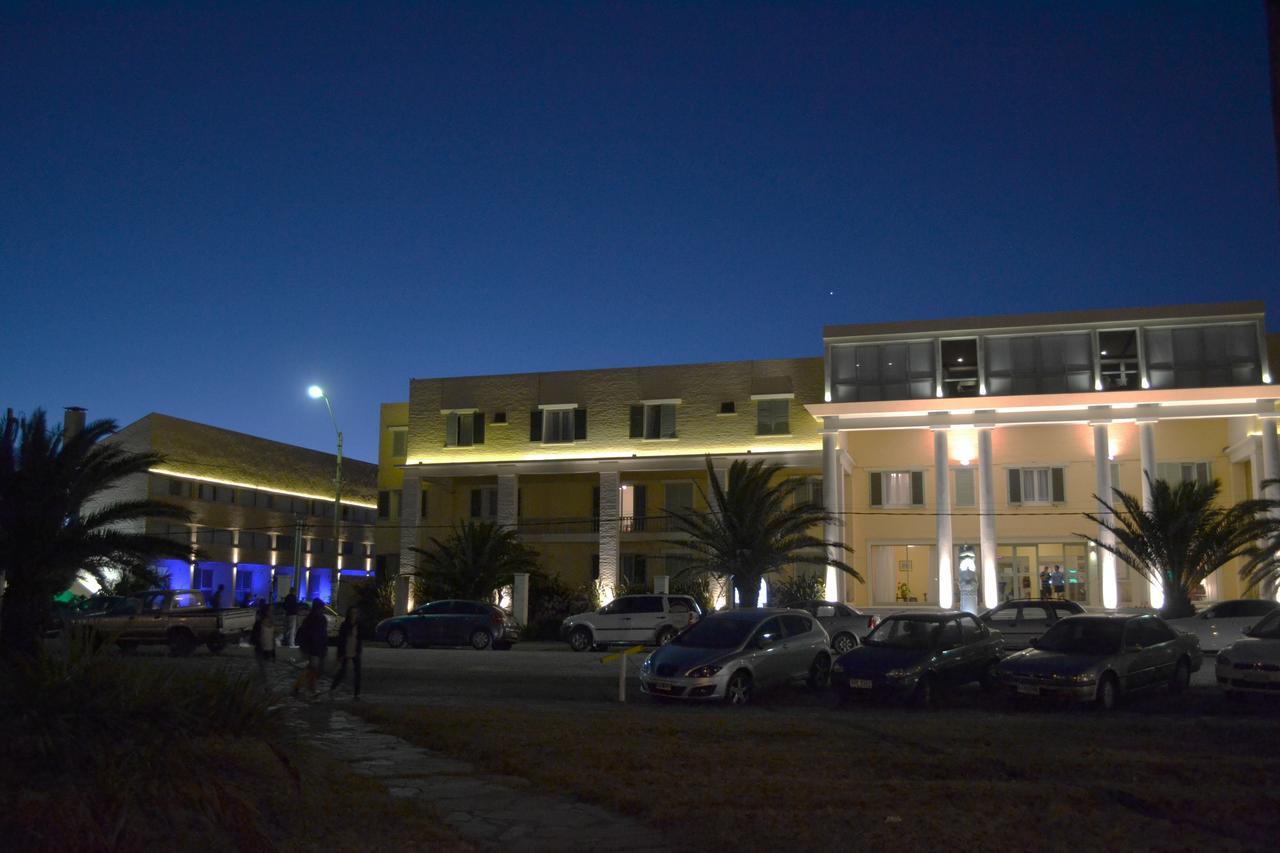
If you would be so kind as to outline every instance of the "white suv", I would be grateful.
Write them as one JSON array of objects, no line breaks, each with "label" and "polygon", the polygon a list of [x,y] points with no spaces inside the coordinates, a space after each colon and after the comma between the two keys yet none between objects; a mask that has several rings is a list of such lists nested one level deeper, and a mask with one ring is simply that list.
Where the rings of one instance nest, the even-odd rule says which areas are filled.
[{"label": "white suv", "polygon": [[574,651],[584,651],[597,646],[619,643],[652,643],[664,645],[679,632],[702,615],[702,610],[692,597],[683,595],[646,594],[622,596],[595,611],[574,615],[564,620],[561,627],[561,635]]}]

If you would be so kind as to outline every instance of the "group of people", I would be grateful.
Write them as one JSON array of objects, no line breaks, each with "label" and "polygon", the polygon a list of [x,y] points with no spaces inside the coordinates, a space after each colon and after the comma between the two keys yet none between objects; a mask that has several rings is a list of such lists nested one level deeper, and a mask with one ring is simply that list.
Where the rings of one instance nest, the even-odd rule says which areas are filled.
[{"label": "group of people", "polygon": [[1039,574],[1041,598],[1065,598],[1066,582],[1065,574],[1060,565],[1054,565],[1051,571],[1046,565],[1042,567]]},{"label": "group of people", "polygon": [[[320,679],[323,675],[328,646],[328,628],[324,602],[318,598],[314,599],[305,617],[298,623],[302,606],[292,591],[284,600],[285,632],[281,646],[299,648],[307,663],[294,683],[292,691],[295,697],[305,688],[309,697],[313,699],[318,697]],[[354,699],[359,699],[361,684],[361,661],[363,650],[363,638],[359,623],[359,609],[354,605],[348,608],[337,637],[338,669],[329,684],[328,693],[332,694],[344,680],[349,664],[353,671],[352,686]],[[275,626],[269,602],[258,604],[251,636],[251,642],[261,675],[266,678],[268,662],[274,662],[276,655]]]}]

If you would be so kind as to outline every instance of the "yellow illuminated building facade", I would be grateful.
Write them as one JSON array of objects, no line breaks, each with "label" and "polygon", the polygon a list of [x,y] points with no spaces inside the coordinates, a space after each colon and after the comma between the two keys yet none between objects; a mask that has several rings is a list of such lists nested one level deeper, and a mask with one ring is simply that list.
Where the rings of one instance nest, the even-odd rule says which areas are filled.
[{"label": "yellow illuminated building facade", "polygon": [[[851,546],[862,584],[828,570],[827,596],[861,606],[990,606],[1006,598],[1039,595],[1042,569],[1064,575],[1064,595],[1101,609],[1159,604],[1159,591],[1086,541],[1101,532],[1082,518],[1112,486],[1143,495],[1144,478],[1220,480],[1225,502],[1260,494],[1261,480],[1280,477],[1276,404],[1261,302],[1130,310],[826,327],[821,358],[411,380],[408,403],[385,404],[381,413],[378,552],[389,567],[412,571],[412,551],[463,518],[488,519],[512,527],[542,554],[544,568],[573,586],[597,580],[606,594],[622,585],[660,585],[683,565],[663,517],[668,506],[705,509],[706,457],[721,477],[734,459],[770,458],[811,483],[812,494],[837,516],[824,533]],[[1210,577],[1202,594],[1215,600],[1244,594],[1233,565]],[[402,582],[398,601],[408,605],[408,584]]]}]

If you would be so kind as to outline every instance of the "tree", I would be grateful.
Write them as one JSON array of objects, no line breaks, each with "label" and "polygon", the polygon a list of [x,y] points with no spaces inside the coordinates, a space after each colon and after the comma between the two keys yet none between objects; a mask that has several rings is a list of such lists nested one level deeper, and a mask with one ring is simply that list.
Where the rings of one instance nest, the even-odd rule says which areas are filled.
[{"label": "tree", "polygon": [[680,574],[705,575],[732,581],[740,606],[754,607],[762,579],[791,566],[833,567],[862,582],[861,574],[843,560],[829,560],[828,549],[850,554],[853,550],[841,542],[827,542],[809,531],[836,518],[819,505],[799,496],[805,481],[799,478],[777,478],[783,466],[761,460],[750,463],[738,459],[729,468],[727,488],[718,481],[709,456],[706,465],[712,493],[702,493],[709,511],[667,510],[673,532],[687,533],[688,539],[671,540],[666,543],[693,552],[692,561]]},{"label": "tree", "polygon": [[[1246,581],[1246,589],[1251,589],[1269,583],[1273,588],[1280,583],[1280,498],[1263,497],[1259,501],[1262,505],[1260,512],[1260,535],[1255,548],[1250,551],[1247,562],[1240,571],[1241,578]],[[1270,490],[1280,490],[1280,480],[1264,480],[1261,484],[1263,496]]]},{"label": "tree", "polygon": [[416,573],[427,596],[432,598],[447,597],[489,601],[497,589],[512,583],[515,573],[534,573],[538,571],[538,553],[519,541],[515,532],[491,522],[464,521],[455,525],[445,539],[430,538],[430,545],[427,549],[411,548],[419,557]]},{"label": "tree", "polygon": [[1250,554],[1264,530],[1260,512],[1266,507],[1263,501],[1247,500],[1225,508],[1214,501],[1222,488],[1216,479],[1210,483],[1186,482],[1176,485],[1149,478],[1152,496],[1152,509],[1144,512],[1141,499],[1114,488],[1116,506],[1098,499],[1110,516],[1109,520],[1091,512],[1082,515],[1113,533],[1114,545],[1086,535],[1091,544],[1110,552],[1148,580],[1160,582],[1164,593],[1163,617],[1178,618],[1195,614],[1190,593],[1208,576],[1234,559]]},{"label": "tree", "polygon": [[117,429],[113,420],[93,421],[72,437],[64,437],[61,427],[48,428],[44,411],[38,409],[27,419],[6,416],[0,443],[0,572],[7,583],[0,611],[0,649],[6,656],[35,655],[52,596],[68,588],[82,571],[105,585],[107,568],[125,572],[144,572],[157,557],[188,557],[189,547],[161,537],[128,531],[130,527],[151,518],[190,522],[190,513],[179,506],[145,499],[108,502],[108,493],[130,476],[141,475],[164,460],[158,454],[134,453],[115,445],[100,443]]}]

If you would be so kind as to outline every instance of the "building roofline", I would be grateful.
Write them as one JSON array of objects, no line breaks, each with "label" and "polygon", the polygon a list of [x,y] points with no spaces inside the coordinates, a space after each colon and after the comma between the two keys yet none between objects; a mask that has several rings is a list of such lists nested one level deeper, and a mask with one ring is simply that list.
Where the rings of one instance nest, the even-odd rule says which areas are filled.
[{"label": "building roofline", "polygon": [[975,330],[1086,324],[1104,322],[1142,321],[1223,317],[1235,317],[1264,314],[1264,303],[1260,300],[1161,306],[1134,308],[1089,309],[1073,311],[1032,313],[1025,314],[860,324],[828,325],[823,328],[823,340],[898,334],[917,334]]},{"label": "building roofline", "polygon": [[[157,412],[151,412],[123,428],[119,432],[151,418],[161,418],[205,429],[213,430],[229,435],[242,437],[279,446],[290,450],[307,452],[332,459],[336,459],[336,454],[247,433]],[[344,455],[343,460],[344,465],[351,463],[355,465],[364,465],[377,470],[377,464],[354,458]]]},{"label": "building roofline", "polygon": [[446,376],[412,377],[409,382],[430,381],[505,378],[615,372],[629,370],[663,370],[717,367],[735,365],[809,361],[823,362],[823,355],[817,354],[791,357],[729,360],[705,362],[679,363],[667,363],[589,368],[579,368],[560,370],[520,371],[511,373],[465,374]]}]

